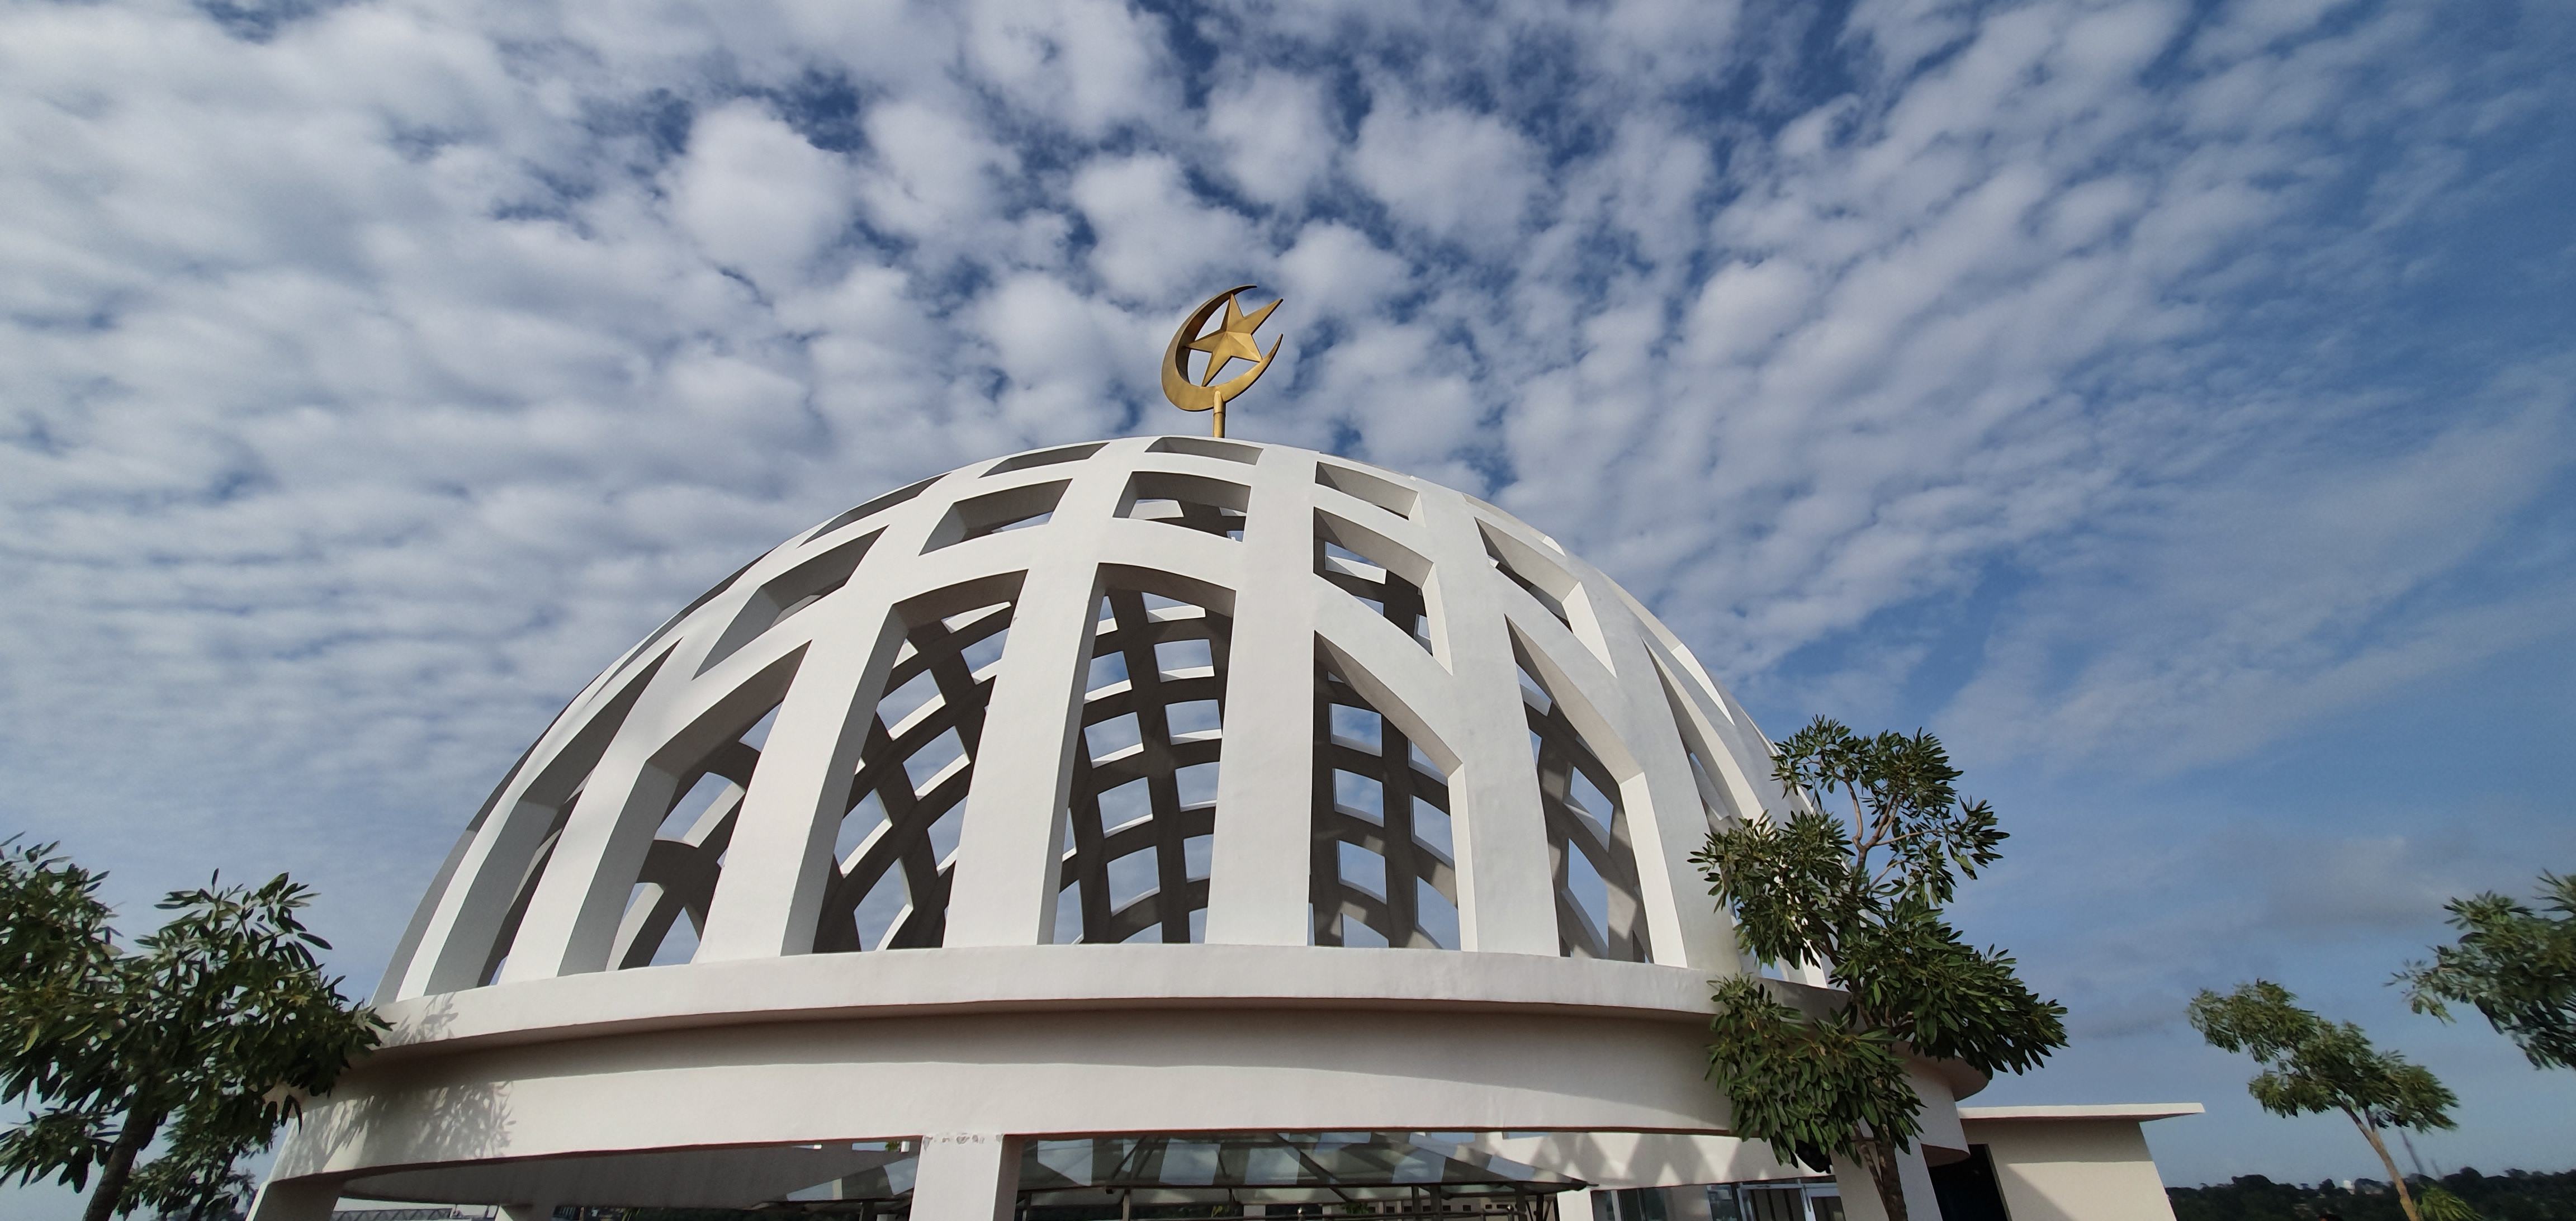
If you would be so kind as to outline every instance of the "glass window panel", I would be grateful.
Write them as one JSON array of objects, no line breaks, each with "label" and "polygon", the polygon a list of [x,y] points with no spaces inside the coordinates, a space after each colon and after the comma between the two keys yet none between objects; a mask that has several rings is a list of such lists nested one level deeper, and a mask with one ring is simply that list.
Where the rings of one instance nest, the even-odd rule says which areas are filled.
[{"label": "glass window panel", "polygon": [[1382,751],[1383,718],[1374,711],[1336,704],[1331,706],[1330,721],[1331,732],[1334,737],[1360,746],[1371,751]]},{"label": "glass window panel", "polygon": [[1175,769],[1174,775],[1179,801],[1184,808],[1212,804],[1217,800],[1220,765],[1217,761]]},{"label": "glass window panel", "polygon": [[1134,713],[1128,713],[1084,727],[1084,734],[1090,757],[1096,761],[1142,742],[1141,731]]},{"label": "glass window panel", "polygon": [[1102,792],[1099,796],[1102,831],[1107,832],[1151,816],[1152,812],[1150,791],[1146,781],[1138,779]]},{"label": "glass window panel", "polygon": [[1372,822],[1383,823],[1384,785],[1374,778],[1336,769],[1333,774],[1335,804]]},{"label": "glass window panel", "polygon": [[1382,899],[1387,895],[1385,861],[1383,857],[1360,846],[1346,841],[1337,845],[1340,877],[1345,884]]},{"label": "glass window panel", "polygon": [[1166,721],[1169,732],[1176,737],[1189,734],[1222,731],[1222,722],[1219,702],[1211,699],[1173,703],[1166,706]]}]

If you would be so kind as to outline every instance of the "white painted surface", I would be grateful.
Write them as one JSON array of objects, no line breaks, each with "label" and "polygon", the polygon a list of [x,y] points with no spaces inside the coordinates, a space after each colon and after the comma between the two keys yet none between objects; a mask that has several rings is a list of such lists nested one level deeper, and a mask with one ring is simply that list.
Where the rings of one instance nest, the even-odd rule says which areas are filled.
[{"label": "white painted surface", "polygon": [[2013,1117],[1963,1118],[1969,1140],[1988,1146],[2004,1201],[2014,1221],[2172,1221],[2173,1214],[2141,1126],[2141,1119],[2200,1112],[2197,1103],[2167,1107],[2113,1107],[2110,1114],[2074,1115],[2048,1113],[2092,1108],[1990,1108],[1993,1112],[2036,1111],[2042,1114]]},{"label": "white painted surface", "polygon": [[2195,1102],[2174,1103],[2064,1104],[1999,1106],[1963,1106],[1956,1109],[1959,1121],[2049,1120],[2054,1119],[2123,1119],[2146,1121],[2205,1113],[2205,1105]]},{"label": "white painted surface", "polygon": [[297,1182],[275,1178],[262,1187],[255,1197],[247,1221],[330,1221],[339,1195],[336,1185],[329,1182]]},{"label": "white painted surface", "polygon": [[[1887,1221],[1888,1215],[1879,1196],[1875,1182],[1857,1162],[1847,1157],[1835,1156],[1834,1173],[1847,1221]],[[1941,1216],[1936,1196],[1925,1164],[1923,1145],[1917,1144],[1899,1157],[1899,1176],[1910,1221],[1936,1221]],[[2013,1221],[2026,1221],[2017,1215]]]},{"label": "white painted surface", "polygon": [[1010,1221],[1016,1200],[1022,1142],[1015,1138],[989,1133],[940,1133],[923,1138],[910,1215],[914,1221]]}]

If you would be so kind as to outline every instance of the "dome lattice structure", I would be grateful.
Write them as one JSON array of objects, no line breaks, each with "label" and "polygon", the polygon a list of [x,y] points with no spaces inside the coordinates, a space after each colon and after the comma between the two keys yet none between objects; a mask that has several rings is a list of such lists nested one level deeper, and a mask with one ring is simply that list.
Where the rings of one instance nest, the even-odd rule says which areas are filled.
[{"label": "dome lattice structure", "polygon": [[[1708,979],[1747,969],[1688,858],[1716,825],[1778,803],[1762,735],[1673,635],[1603,574],[1496,507],[1438,485],[1301,448],[1150,436],[1068,446],[981,463],[880,496],[791,539],[707,592],[589,683],[508,773],[440,869],[377,994],[397,1028],[288,1141],[263,1217],[328,1191],[413,1200],[745,1206],[802,1192],[981,1221],[1045,1180],[1077,1194],[1114,1186],[1069,1144],[1218,1132],[1250,1160],[1157,1189],[1249,1190],[1262,1149],[1314,1152],[1311,1133],[1375,1133],[1391,1167],[1422,1133],[1484,1134],[1439,1156],[1431,1184],[1480,1182],[1509,1132],[1723,1134],[1727,1108],[1702,1077]],[[1627,1172],[1631,1182],[1706,1182],[1678,1164]]]},{"label": "dome lattice structure", "polygon": [[590,684],[528,752],[473,823],[388,975],[386,1000],[657,963],[960,946],[1130,942],[1396,946],[1731,967],[1733,948],[1686,859],[1719,819],[1761,802],[1767,751],[1748,720],[1671,635],[1616,586],[1527,525],[1463,493],[1289,447],[1177,437],[1069,446],[986,463],[880,496],[771,551],[704,595]]}]

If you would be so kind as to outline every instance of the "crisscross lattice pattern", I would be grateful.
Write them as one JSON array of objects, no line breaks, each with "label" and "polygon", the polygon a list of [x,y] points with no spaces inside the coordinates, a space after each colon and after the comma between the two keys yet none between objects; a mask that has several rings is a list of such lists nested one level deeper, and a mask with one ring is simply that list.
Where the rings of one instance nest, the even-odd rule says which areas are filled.
[{"label": "crisscross lattice pattern", "polygon": [[1326,581],[1358,599],[1427,649],[1431,648],[1426,600],[1422,587],[1375,561],[1338,543],[1320,522],[1315,543],[1315,572]]},{"label": "crisscross lattice pattern", "polygon": [[649,847],[610,958],[621,969],[687,959],[706,923],[724,857],[762,752],[751,740],[767,723],[767,713],[758,724],[712,751],[680,779],[660,832]]},{"label": "crisscross lattice pattern", "polygon": [[993,683],[981,672],[999,657],[1014,611],[1007,602],[911,628],[887,679],[888,694],[874,710],[836,845],[836,865],[824,897],[815,943],[816,952],[933,947],[942,942],[962,803],[968,791]]},{"label": "crisscross lattice pattern", "polygon": [[1541,680],[1522,669],[1524,707],[1549,840],[1561,954],[1569,956],[1643,962],[1652,960],[1643,913],[1631,830],[1614,776],[1572,723]]},{"label": "crisscross lattice pattern", "polygon": [[1186,943],[1203,939],[1232,622],[1205,608],[1129,589],[1111,589],[1102,600],[1076,751],[1055,936],[1059,942],[1111,943],[1140,940]]},{"label": "crisscross lattice pattern", "polygon": [[1448,783],[1395,726],[1325,663],[1318,662],[1316,686],[1316,774],[1314,780],[1314,848],[1309,873],[1314,945],[1370,945],[1458,948],[1456,894]]}]

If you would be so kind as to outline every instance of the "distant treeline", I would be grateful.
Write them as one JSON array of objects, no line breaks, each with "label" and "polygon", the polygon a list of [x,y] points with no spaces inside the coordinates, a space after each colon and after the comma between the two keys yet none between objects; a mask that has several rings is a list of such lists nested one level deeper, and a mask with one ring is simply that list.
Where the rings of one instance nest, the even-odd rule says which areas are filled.
[{"label": "distant treeline", "polygon": [[[2239,1176],[2227,1184],[2167,1189],[2177,1221],[2310,1221],[2328,1213],[2349,1221],[2406,1221],[2397,1197],[2387,1183],[2361,1178],[2348,1190],[2330,1181],[2312,1186],[2274,1182],[2260,1175]],[[2498,1176],[2485,1175],[2469,1167],[2436,1180],[2490,1221],[2576,1221],[2576,1170],[2546,1173],[2512,1170]]]}]

